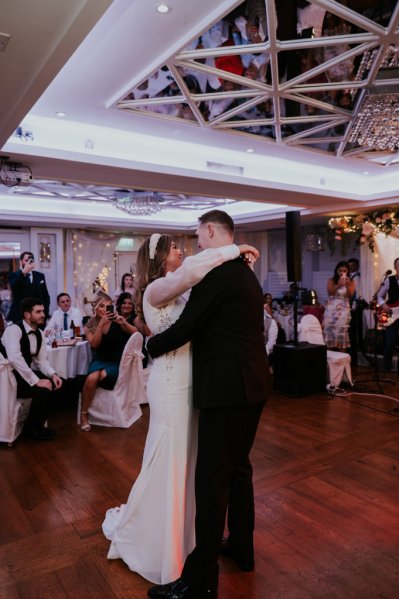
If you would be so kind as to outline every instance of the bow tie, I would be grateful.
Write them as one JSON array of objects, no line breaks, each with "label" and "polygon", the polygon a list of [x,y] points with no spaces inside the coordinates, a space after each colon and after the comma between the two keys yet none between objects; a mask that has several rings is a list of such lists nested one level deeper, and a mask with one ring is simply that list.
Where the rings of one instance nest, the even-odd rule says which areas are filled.
[{"label": "bow tie", "polygon": [[28,332],[28,335],[34,335],[38,341],[39,337],[40,339],[40,332],[37,330],[32,330]]}]

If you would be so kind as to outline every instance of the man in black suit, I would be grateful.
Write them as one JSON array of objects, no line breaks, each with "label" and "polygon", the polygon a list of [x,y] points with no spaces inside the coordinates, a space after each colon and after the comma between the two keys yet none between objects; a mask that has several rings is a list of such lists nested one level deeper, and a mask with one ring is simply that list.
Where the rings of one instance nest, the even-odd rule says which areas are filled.
[{"label": "man in black suit", "polygon": [[23,299],[27,297],[34,297],[40,299],[43,303],[45,310],[45,315],[47,319],[49,313],[50,297],[47,288],[44,274],[34,270],[35,264],[33,252],[25,251],[20,256],[20,269],[14,273],[10,273],[9,278],[9,282],[12,293],[12,304],[8,316],[9,321],[16,322],[22,319],[22,315],[20,306]]},{"label": "man in black suit", "polygon": [[[217,596],[218,566],[227,509],[229,538],[222,551],[235,560],[242,570],[248,571],[254,568],[253,534],[254,524],[254,502],[252,480],[252,469],[249,456],[263,407],[271,391],[269,368],[263,339],[263,293],[252,269],[239,258],[214,269],[192,289],[190,298],[179,320],[163,333],[150,338],[147,345],[150,355],[156,357],[177,348],[192,340],[193,364],[193,404],[199,410],[198,451],[195,488],[196,504],[196,547],[187,558],[180,579],[169,584],[152,587],[147,593],[154,599],[210,599]],[[234,236],[234,224],[230,216],[218,209],[200,216],[197,231],[199,247],[203,249],[231,244]]]}]

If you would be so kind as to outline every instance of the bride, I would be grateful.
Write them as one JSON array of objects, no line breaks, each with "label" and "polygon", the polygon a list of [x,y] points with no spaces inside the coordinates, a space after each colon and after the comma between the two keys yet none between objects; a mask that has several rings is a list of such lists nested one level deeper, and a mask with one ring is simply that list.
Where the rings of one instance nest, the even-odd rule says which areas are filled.
[{"label": "bride", "polygon": [[[122,558],[130,569],[153,583],[164,584],[179,577],[186,557],[195,546],[194,522],[195,516],[194,480],[197,447],[197,415],[192,407],[190,343],[154,360],[149,377],[147,390],[150,409],[150,422],[145,446],[141,471],[132,488],[127,503],[107,511],[102,530],[111,542],[108,559]],[[188,298],[190,288],[197,283],[212,269],[244,253],[251,262],[259,256],[257,250],[247,245],[233,245],[209,249],[187,258],[182,265],[182,254],[170,235],[154,234],[145,240],[138,252],[136,286],[136,309],[154,334],[164,331],[178,319]]]}]

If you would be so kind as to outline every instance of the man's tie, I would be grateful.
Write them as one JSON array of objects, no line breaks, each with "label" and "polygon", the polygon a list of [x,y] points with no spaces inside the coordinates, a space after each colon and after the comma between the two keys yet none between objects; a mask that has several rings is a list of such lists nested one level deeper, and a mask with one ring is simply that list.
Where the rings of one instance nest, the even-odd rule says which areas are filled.
[{"label": "man's tie", "polygon": [[68,328],[68,315],[65,311],[63,317],[64,318],[63,327],[64,330],[67,330]]}]

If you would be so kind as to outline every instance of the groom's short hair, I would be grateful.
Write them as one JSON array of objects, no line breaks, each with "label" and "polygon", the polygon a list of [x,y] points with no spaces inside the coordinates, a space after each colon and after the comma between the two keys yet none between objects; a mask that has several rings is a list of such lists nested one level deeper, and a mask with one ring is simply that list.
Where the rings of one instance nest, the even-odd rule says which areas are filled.
[{"label": "groom's short hair", "polygon": [[199,217],[198,220],[200,224],[205,224],[210,222],[212,223],[221,225],[232,234],[234,234],[234,223],[231,217],[226,212],[219,210],[215,209],[210,211],[209,211]]}]

